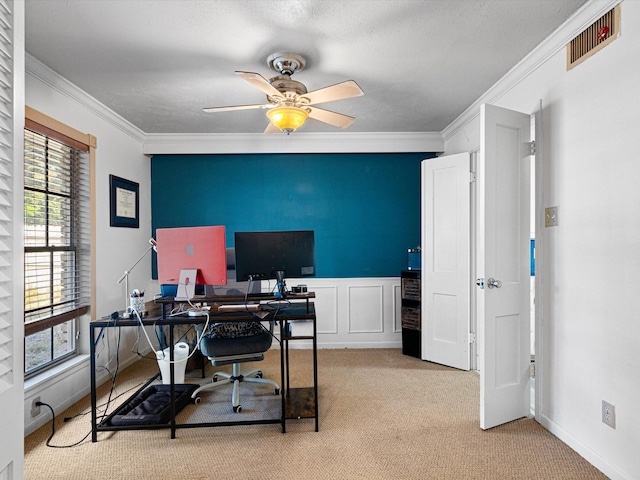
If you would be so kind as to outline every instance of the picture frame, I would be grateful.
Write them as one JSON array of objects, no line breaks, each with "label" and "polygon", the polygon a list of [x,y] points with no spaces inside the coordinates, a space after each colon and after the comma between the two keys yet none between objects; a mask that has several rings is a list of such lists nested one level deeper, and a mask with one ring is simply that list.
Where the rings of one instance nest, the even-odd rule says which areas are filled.
[{"label": "picture frame", "polygon": [[110,226],[115,227],[139,228],[139,184],[114,175],[109,175],[110,189]]}]

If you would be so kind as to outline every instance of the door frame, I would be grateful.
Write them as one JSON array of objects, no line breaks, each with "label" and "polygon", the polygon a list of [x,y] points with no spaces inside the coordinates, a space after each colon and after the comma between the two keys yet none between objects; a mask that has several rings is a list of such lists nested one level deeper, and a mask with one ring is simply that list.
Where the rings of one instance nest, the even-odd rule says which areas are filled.
[{"label": "door frame", "polygon": [[548,269],[544,259],[545,244],[544,227],[544,175],[543,160],[544,150],[543,119],[543,109],[542,100],[540,100],[538,110],[530,115],[535,119],[532,128],[532,134],[535,139],[535,153],[532,160],[534,164],[534,181],[532,185],[534,189],[533,201],[534,205],[533,209],[535,236],[535,262],[534,295],[535,306],[534,319],[535,324],[534,363],[534,411],[535,419],[540,423],[544,408],[544,367],[545,363],[544,348],[544,319],[549,317],[545,307],[544,276]]},{"label": "door frame", "polygon": [[478,345],[477,338],[478,332],[477,309],[477,288],[475,284],[475,279],[478,278],[477,273],[477,244],[478,200],[477,175],[479,147],[470,152],[470,170],[475,179],[470,185],[470,251],[470,265],[469,269],[470,273],[469,286],[470,317],[469,321],[470,327],[470,332],[475,340],[470,343],[470,367],[472,371],[478,371]]}]

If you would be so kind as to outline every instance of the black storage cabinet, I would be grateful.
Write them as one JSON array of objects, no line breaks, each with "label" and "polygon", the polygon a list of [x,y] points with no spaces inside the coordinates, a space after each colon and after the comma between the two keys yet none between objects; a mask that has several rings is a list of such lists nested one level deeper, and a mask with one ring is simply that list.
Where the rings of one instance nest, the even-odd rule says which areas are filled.
[{"label": "black storage cabinet", "polygon": [[404,355],[421,358],[421,279],[420,270],[403,270],[401,273],[401,312],[402,334],[402,351]]}]

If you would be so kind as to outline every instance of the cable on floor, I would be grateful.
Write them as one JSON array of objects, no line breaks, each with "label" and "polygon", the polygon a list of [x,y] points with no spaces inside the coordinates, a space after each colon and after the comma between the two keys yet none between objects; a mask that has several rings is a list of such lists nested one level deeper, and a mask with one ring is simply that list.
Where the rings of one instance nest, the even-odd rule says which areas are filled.
[{"label": "cable on floor", "polygon": [[52,416],[52,431],[49,437],[46,442],[46,446],[52,448],[68,448],[73,447],[78,445],[87,439],[91,433],[90,430],[82,439],[77,442],[73,444],[67,445],[53,445],[50,443],[52,439],[55,434],[55,414],[53,408],[48,404],[41,402],[36,402],[35,406],[45,406],[50,409]]}]

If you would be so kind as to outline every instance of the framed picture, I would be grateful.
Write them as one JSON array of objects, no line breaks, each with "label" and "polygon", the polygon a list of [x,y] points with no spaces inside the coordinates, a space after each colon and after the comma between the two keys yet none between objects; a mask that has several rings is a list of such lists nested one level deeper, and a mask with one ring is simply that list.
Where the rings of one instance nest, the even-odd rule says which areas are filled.
[{"label": "framed picture", "polygon": [[110,225],[116,227],[120,227],[139,228],[139,184],[113,175],[109,175],[110,185]]}]

